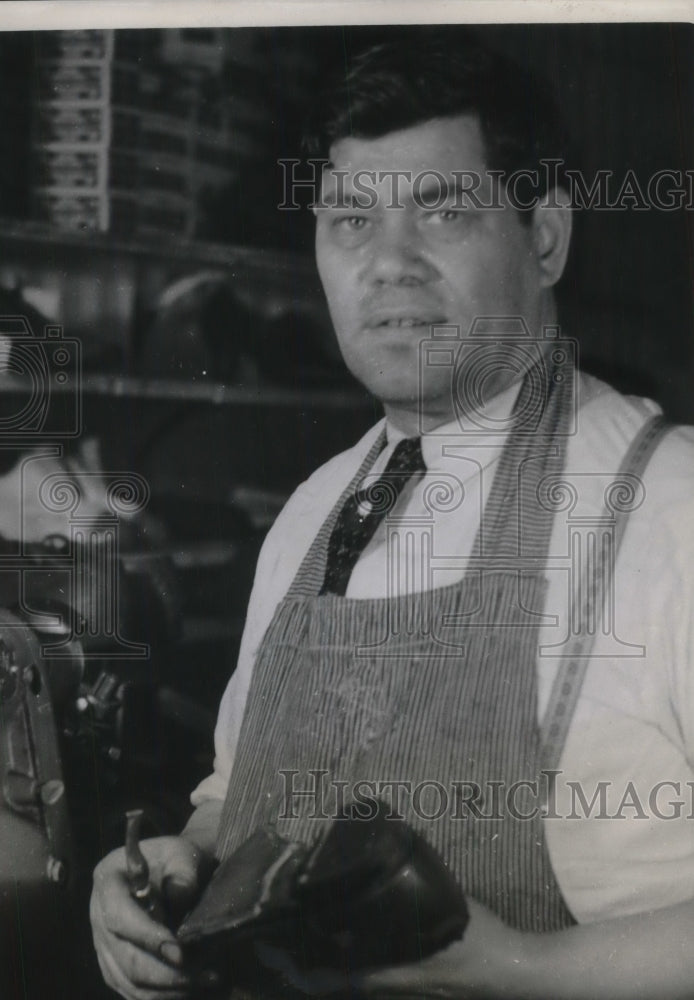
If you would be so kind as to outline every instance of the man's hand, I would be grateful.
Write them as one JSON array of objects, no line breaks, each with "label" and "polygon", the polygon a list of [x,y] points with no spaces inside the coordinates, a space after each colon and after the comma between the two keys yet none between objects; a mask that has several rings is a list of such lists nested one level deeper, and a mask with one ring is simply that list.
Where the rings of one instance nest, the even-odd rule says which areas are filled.
[{"label": "man's hand", "polygon": [[646,913],[589,924],[577,925],[557,932],[541,934],[523,933],[508,928],[491,912],[468,897],[470,920],[464,938],[423,961],[350,975],[348,970],[323,969],[302,973],[285,952],[266,946],[256,945],[260,960],[282,972],[293,985],[311,996],[353,991],[370,998],[454,998],[458,1000],[485,1000],[492,997],[519,1000],[692,1000],[694,976],[694,903],[688,902]]},{"label": "man's hand", "polygon": [[[90,912],[94,941],[101,970],[107,984],[128,1000],[171,1000],[189,995],[194,985],[183,969],[183,959],[180,947],[170,929],[154,921],[131,897],[127,881],[124,849],[118,849],[102,860],[95,870]],[[172,917],[180,919],[197,898],[199,891],[199,873],[210,860],[190,841],[181,837],[161,837],[143,841],[141,846],[150,868],[150,879]]]},{"label": "man's hand", "polygon": [[490,911],[472,899],[466,899],[471,918],[463,938],[428,958],[406,964],[352,973],[330,969],[318,969],[301,972],[286,952],[261,944],[256,945],[259,960],[283,973],[292,985],[310,996],[356,992],[366,997],[450,997],[456,1000],[509,997],[518,995],[509,990],[514,970],[521,962],[527,936],[508,927]]}]

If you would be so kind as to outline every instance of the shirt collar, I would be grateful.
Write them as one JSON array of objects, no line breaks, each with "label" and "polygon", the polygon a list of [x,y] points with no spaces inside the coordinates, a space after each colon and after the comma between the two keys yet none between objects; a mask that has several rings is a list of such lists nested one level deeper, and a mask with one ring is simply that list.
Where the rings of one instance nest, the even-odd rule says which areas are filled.
[{"label": "shirt collar", "polygon": [[[421,435],[422,454],[428,469],[440,466],[445,455],[445,446],[454,445],[457,454],[469,449],[476,462],[485,465],[499,454],[510,428],[510,416],[523,380],[519,380],[487,402],[482,413],[475,421],[456,418]],[[386,419],[387,444],[389,449],[408,436]]]}]

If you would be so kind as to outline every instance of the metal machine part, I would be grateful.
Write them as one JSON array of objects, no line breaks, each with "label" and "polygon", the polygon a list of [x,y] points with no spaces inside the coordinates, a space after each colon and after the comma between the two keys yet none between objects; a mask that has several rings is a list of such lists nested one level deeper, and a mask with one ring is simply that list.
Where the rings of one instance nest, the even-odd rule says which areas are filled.
[{"label": "metal machine part", "polygon": [[76,696],[82,673],[82,653],[78,643],[73,643],[72,658],[53,665],[43,656],[40,634],[10,611],[0,609],[0,765],[2,769],[2,792],[5,804],[17,814],[31,820],[44,834],[49,848],[44,875],[50,881],[64,883],[71,879],[74,868],[73,847],[54,695],[49,676],[52,670],[61,674],[63,697]]}]

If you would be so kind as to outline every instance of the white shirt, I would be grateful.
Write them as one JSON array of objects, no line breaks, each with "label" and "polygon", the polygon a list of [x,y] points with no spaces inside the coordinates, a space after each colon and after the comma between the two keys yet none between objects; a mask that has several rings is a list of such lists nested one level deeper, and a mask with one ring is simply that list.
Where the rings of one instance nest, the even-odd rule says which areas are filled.
[{"label": "white shirt", "polygon": [[[584,684],[562,756],[556,811],[561,818],[544,820],[552,864],[569,908],[581,923],[629,914],[694,899],[694,482],[694,427],[672,429],[657,449],[636,492],[637,509],[631,513],[614,575],[613,611],[606,614],[607,630],[598,630]],[[425,492],[433,478],[450,490],[436,516],[429,573],[421,574],[416,543],[409,570],[393,578],[387,571],[385,521],[381,525],[350,576],[347,597],[379,597],[453,583],[462,577],[507,432],[517,386],[498,396],[485,414],[486,431],[462,430],[456,421],[421,438],[427,474],[407,485],[395,510],[415,528],[429,508]],[[635,433],[659,408],[650,401],[625,396],[583,374],[578,379],[576,430],[568,439],[564,480],[575,490],[575,505],[555,516],[547,569],[548,591],[537,656],[538,720],[543,718],[559,661],[558,652],[568,633],[572,571],[578,558],[570,546],[570,533],[588,530],[605,514],[604,496]],[[199,785],[191,797],[194,805],[225,796],[240,729],[255,656],[276,607],[285,594],[318,529],[383,428],[383,420],[350,449],[325,464],[295,491],[267,536],[260,555],[237,666],[221,702],[216,730],[214,773]],[[381,472],[401,434],[387,426],[388,443],[372,469]]]}]

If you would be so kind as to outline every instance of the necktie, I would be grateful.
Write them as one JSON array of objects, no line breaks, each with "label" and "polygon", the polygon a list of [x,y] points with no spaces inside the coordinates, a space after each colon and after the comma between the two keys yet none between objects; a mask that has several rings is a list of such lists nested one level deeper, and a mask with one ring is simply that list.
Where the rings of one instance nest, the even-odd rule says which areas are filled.
[{"label": "necktie", "polygon": [[344,596],[352,570],[386,514],[392,510],[406,483],[416,474],[421,475],[427,470],[422,456],[420,437],[400,440],[381,475],[348,498],[341,509],[329,540],[325,577],[320,594],[331,593]]}]

